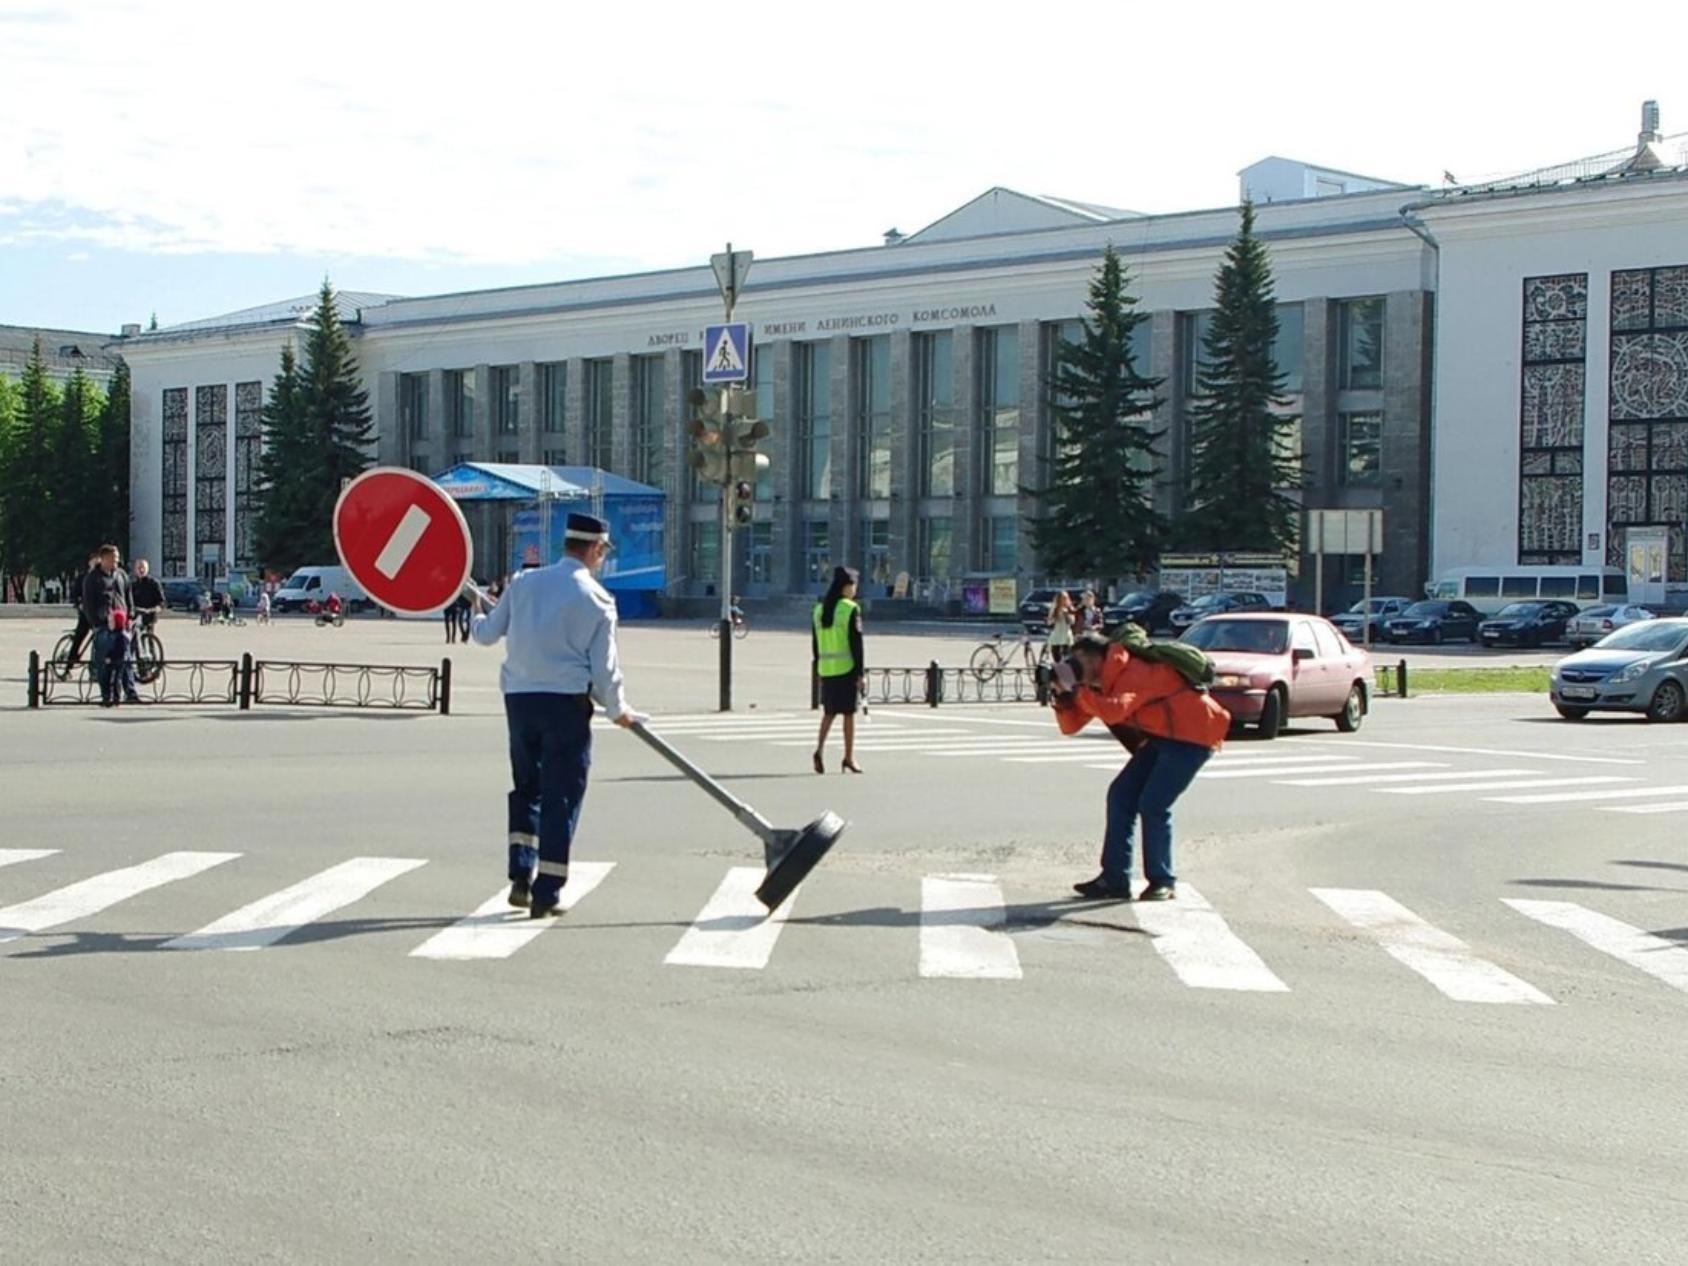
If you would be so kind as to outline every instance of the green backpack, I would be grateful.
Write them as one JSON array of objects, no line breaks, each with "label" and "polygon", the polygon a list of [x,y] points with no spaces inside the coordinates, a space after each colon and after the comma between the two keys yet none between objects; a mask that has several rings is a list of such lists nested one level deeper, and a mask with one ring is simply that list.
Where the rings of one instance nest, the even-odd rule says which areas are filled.
[{"label": "green backpack", "polygon": [[1152,641],[1140,626],[1128,620],[1110,637],[1112,641],[1123,646],[1131,655],[1152,662],[1164,664],[1174,669],[1196,690],[1205,691],[1214,682],[1215,672],[1211,659],[1199,648],[1180,641]]}]

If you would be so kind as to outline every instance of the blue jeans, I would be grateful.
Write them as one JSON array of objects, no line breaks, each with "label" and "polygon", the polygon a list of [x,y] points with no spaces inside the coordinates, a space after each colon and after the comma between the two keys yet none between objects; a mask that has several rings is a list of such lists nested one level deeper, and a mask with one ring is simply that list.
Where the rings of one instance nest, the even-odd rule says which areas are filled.
[{"label": "blue jeans", "polygon": [[513,786],[508,798],[509,879],[532,881],[534,900],[554,900],[566,880],[571,846],[586,791],[590,763],[592,707],[584,697],[545,693],[525,693],[505,695]]},{"label": "blue jeans", "polygon": [[1171,808],[1213,753],[1206,747],[1170,739],[1149,738],[1111,783],[1107,795],[1107,818],[1101,862],[1102,877],[1112,886],[1125,887],[1130,883],[1133,851],[1133,832],[1136,819],[1141,816],[1143,827],[1144,874],[1150,885],[1173,885]]}]

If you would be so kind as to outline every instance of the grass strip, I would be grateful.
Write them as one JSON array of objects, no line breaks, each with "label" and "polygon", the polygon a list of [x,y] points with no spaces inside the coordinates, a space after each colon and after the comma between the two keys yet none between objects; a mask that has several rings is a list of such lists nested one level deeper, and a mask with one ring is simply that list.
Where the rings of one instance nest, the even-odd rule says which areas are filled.
[{"label": "grass strip", "polygon": [[1410,668],[1408,678],[1409,693],[1413,695],[1430,694],[1546,693],[1550,683],[1551,667],[1544,665],[1530,666],[1438,669]]}]

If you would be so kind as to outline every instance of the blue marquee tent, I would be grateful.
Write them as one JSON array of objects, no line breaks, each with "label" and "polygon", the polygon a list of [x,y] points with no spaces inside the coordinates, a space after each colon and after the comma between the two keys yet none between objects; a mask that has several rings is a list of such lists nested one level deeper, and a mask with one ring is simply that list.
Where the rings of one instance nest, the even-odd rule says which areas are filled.
[{"label": "blue marquee tent", "polygon": [[526,566],[551,563],[561,556],[567,515],[572,510],[596,514],[608,521],[615,548],[600,576],[606,588],[616,595],[622,614],[637,615],[655,612],[655,595],[665,588],[664,521],[665,493],[660,489],[591,467],[462,462],[431,478],[449,495],[460,502],[501,502],[510,505],[509,568],[512,573]]}]

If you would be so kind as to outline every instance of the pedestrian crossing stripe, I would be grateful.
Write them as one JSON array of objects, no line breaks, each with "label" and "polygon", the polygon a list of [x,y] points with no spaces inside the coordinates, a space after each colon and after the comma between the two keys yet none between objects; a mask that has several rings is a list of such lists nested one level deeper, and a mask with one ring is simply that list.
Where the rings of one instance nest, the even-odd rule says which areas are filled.
[{"label": "pedestrian crossing stripe", "polygon": [[[1446,997],[1464,1003],[1552,1005],[1547,992],[1479,955],[1470,945],[1379,890],[1313,887],[1308,894]],[[923,876],[920,885],[918,973],[924,979],[1019,981],[1025,975],[1001,886],[993,874],[951,873]],[[1291,988],[1192,884],[1181,883],[1176,901],[1109,906],[1146,933],[1153,951],[1185,987],[1232,992],[1284,993]],[[421,859],[360,857],[327,868],[163,945],[172,949],[264,949],[426,864]],[[757,866],[732,867],[662,962],[671,966],[756,970],[768,967],[799,893],[769,914],[753,895],[764,873]],[[0,910],[0,943],[54,931],[165,885],[195,878],[242,855],[238,854],[182,851],[97,874]],[[1688,994],[1688,947],[1573,902],[1504,898],[1504,906]],[[460,961],[507,959],[555,924],[507,907],[507,889],[503,888],[410,951],[410,958]],[[563,909],[572,910],[599,890],[617,864],[577,860],[563,894]],[[10,866],[55,855],[57,849],[0,852]]]}]

